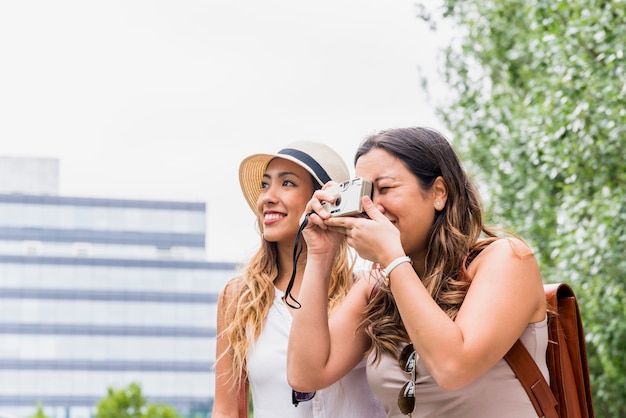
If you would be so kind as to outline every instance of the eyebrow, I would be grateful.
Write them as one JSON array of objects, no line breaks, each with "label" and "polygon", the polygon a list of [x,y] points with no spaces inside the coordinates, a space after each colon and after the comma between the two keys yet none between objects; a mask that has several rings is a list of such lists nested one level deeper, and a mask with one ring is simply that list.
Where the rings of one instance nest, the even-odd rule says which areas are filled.
[{"label": "eyebrow", "polygon": [[382,176],[374,179],[374,182],[377,182],[384,179],[388,179],[397,180],[397,178],[393,176]]},{"label": "eyebrow", "polygon": [[[278,172],[278,177],[282,177],[280,178],[290,175],[292,175],[298,178],[301,178],[295,172],[289,171]],[[263,178],[272,178],[266,172],[264,175],[263,173]]]}]

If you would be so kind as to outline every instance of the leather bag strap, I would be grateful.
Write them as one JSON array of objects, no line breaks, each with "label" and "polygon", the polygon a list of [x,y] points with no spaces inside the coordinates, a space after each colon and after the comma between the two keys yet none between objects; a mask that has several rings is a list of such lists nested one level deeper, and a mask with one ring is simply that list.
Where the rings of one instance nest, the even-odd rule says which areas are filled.
[{"label": "leather bag strap", "polygon": [[556,409],[557,401],[553,394],[549,385],[532,357],[519,339],[504,357],[507,362],[515,374],[527,393],[539,417],[552,418],[559,418]]}]

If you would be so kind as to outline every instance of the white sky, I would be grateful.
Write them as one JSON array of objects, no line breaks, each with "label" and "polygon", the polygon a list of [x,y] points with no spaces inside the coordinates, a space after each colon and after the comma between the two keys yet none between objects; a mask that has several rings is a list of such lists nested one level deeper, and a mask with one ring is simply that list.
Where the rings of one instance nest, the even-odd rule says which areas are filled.
[{"label": "white sky", "polygon": [[0,2],[0,155],[52,157],[60,159],[60,195],[71,196],[200,201],[207,202],[207,250],[210,261],[240,261],[246,259],[259,242],[252,215],[240,192],[237,174],[239,162],[250,153],[277,151],[289,142],[302,139],[323,141],[333,146],[343,155],[353,173],[352,156],[362,138],[378,129],[425,124],[444,131],[419,87],[418,67],[434,73],[436,40],[418,21],[412,0],[321,0],[306,3],[295,0],[110,0],[97,2],[89,0],[20,0]]}]

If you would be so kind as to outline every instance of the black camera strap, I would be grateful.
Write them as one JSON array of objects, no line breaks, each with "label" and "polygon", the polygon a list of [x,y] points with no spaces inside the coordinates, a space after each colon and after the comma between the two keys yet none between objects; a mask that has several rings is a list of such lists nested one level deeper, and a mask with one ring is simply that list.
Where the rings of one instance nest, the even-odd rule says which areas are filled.
[{"label": "black camera strap", "polygon": [[[315,211],[311,211],[306,214],[299,228],[294,242],[293,257],[292,261],[293,265],[292,274],[289,281],[285,291],[285,303],[289,306],[294,309],[300,309],[301,305],[299,301],[295,299],[291,293],[295,280],[297,269],[297,262],[300,256],[303,249],[300,239],[302,234],[303,229],[307,226],[309,216]],[[290,300],[296,303],[291,305]]]}]

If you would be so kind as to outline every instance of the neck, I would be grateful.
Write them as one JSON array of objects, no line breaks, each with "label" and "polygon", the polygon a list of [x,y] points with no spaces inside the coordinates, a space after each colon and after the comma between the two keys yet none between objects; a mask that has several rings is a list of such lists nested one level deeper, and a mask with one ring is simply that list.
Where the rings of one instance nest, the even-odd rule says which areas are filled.
[{"label": "neck", "polygon": [[[294,257],[293,250],[293,242],[288,245],[278,245],[277,250],[278,250],[277,259],[279,275],[274,281],[275,286],[282,291],[285,290],[292,276],[294,267],[293,262]],[[297,261],[296,272],[292,291],[295,296],[299,291],[306,263],[306,245],[302,244],[302,250]]]}]

